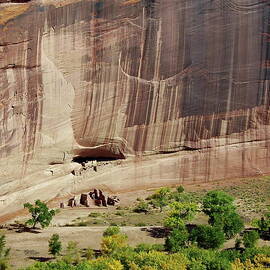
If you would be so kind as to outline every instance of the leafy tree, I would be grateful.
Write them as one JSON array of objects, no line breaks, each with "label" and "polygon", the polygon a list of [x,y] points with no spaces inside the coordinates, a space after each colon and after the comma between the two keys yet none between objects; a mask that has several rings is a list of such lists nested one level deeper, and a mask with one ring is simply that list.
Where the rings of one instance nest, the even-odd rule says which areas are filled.
[{"label": "leafy tree", "polygon": [[196,203],[186,202],[181,203],[179,202],[173,202],[170,206],[171,210],[170,214],[178,217],[184,221],[187,222],[187,221],[191,221],[195,216],[198,210],[198,207]]},{"label": "leafy tree", "polygon": [[101,246],[101,250],[103,254],[111,255],[120,250],[123,248],[127,247],[127,236],[124,234],[113,234],[115,235],[107,236],[103,237],[102,239]]},{"label": "leafy tree", "polygon": [[118,226],[110,226],[103,232],[103,236],[110,236],[115,235],[120,233],[120,227]]},{"label": "leafy tree", "polygon": [[60,240],[59,239],[59,235],[57,234],[53,234],[51,238],[49,240],[49,253],[53,255],[55,258],[58,254],[59,256],[62,249],[62,244]]},{"label": "leafy tree", "polygon": [[219,248],[223,245],[225,241],[225,237],[223,232],[218,228],[207,225],[200,225],[193,229],[191,233],[191,237],[190,237],[193,242],[197,242],[198,246],[201,248],[210,249],[214,249]]},{"label": "leafy tree", "polygon": [[178,193],[183,193],[184,191],[183,185],[182,187],[181,185],[176,188],[176,189]]},{"label": "leafy tree", "polygon": [[171,195],[171,189],[166,187],[163,187],[159,189],[154,193],[151,198],[151,202],[153,206],[159,208],[161,213],[163,210],[163,208],[169,204],[169,202]]},{"label": "leafy tree", "polygon": [[9,248],[6,248],[6,242],[5,237],[4,235],[0,235],[0,270],[4,270],[8,269],[8,261],[10,250]]},{"label": "leafy tree", "polygon": [[190,221],[194,218],[195,215],[198,210],[198,208],[197,204],[189,202],[184,202],[182,203],[178,202],[174,202],[170,204],[170,208],[171,210],[168,215],[164,222],[165,226],[173,229],[178,228],[182,229],[183,225],[185,222]]},{"label": "leafy tree", "polygon": [[231,213],[227,215],[225,215],[224,220],[223,230],[225,234],[225,236],[229,239],[235,236],[236,234],[241,232],[244,228],[244,224],[243,220],[238,213]]},{"label": "leafy tree", "polygon": [[[234,212],[236,208],[233,204],[234,198],[229,195],[225,192],[221,191],[214,190],[216,191],[211,191],[207,193],[205,197],[203,199],[203,212],[210,217],[210,219],[216,214],[221,214],[227,213]],[[211,220],[209,224],[212,224]]]},{"label": "leafy tree", "polygon": [[206,194],[203,200],[203,212],[209,216],[209,224],[219,228],[224,231],[226,238],[231,238],[244,229],[244,224],[242,219],[236,211],[236,207],[233,204],[234,200],[233,197],[222,191],[211,191]]},{"label": "leafy tree", "polygon": [[212,217],[212,222],[215,227],[220,227],[224,232],[227,239],[229,239],[233,237],[244,229],[244,223],[242,219],[237,212],[229,212],[229,213],[219,214],[214,214]]},{"label": "leafy tree", "polygon": [[249,232],[244,232],[243,239],[243,243],[246,249],[247,248],[251,248],[255,247],[257,242],[259,239],[259,235],[257,231],[247,231]]},{"label": "leafy tree", "polygon": [[24,204],[24,208],[27,208],[29,212],[32,216],[32,218],[26,221],[26,225],[32,225],[32,228],[36,228],[36,226],[38,223],[40,224],[42,228],[48,227],[52,219],[55,215],[56,214],[56,210],[50,210],[46,204],[46,203],[43,202],[39,200],[36,200],[34,205],[30,203],[26,203]]},{"label": "leafy tree", "polygon": [[178,252],[184,247],[187,245],[187,242],[189,238],[189,234],[185,226],[183,226],[182,229],[174,229],[166,239],[165,245],[166,249],[172,252]]},{"label": "leafy tree", "polygon": [[79,264],[81,261],[81,251],[78,247],[78,243],[73,241],[69,241],[71,242],[68,242],[68,245],[66,249],[65,254],[63,257],[63,261],[68,264]]}]

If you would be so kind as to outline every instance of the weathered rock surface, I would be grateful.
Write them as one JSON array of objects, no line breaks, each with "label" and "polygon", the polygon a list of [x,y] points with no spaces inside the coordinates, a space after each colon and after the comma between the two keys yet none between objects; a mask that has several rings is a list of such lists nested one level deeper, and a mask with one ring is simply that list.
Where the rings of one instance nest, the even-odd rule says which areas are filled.
[{"label": "weathered rock surface", "polygon": [[[114,191],[129,190],[167,184],[190,183],[269,173],[270,169],[269,147],[270,131],[269,90],[270,46],[270,7],[268,1],[260,0],[80,0],[69,0],[6,5],[0,7],[0,208],[6,213],[29,198],[47,199],[94,186],[107,187]],[[106,171],[94,172],[75,183],[73,174],[65,174],[67,166],[56,171],[64,171],[61,175],[47,175],[43,172],[49,170],[51,161],[58,159],[66,163],[75,155],[86,157],[102,157],[113,158],[136,157]]]}]

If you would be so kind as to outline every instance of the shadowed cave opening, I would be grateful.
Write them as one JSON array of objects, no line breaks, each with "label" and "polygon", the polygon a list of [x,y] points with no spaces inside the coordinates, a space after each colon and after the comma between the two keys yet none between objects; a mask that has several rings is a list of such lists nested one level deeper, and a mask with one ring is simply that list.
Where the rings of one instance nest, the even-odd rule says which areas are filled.
[{"label": "shadowed cave opening", "polygon": [[74,151],[74,155],[75,154],[72,160],[73,162],[80,163],[80,164],[85,163],[89,161],[93,161],[95,160],[99,162],[108,162],[121,159],[125,159],[126,158],[124,154],[122,152],[118,151],[110,151],[109,149],[99,148],[97,149],[78,149]]},{"label": "shadowed cave opening", "polygon": [[103,162],[112,161],[120,159],[121,158],[111,157],[97,157],[81,156],[77,156],[73,157],[72,161],[78,163],[83,164],[81,163],[86,163],[90,161],[94,161],[95,160],[99,162]]},{"label": "shadowed cave opening", "polygon": [[32,1],[30,0],[0,0],[0,4],[3,3],[26,3]]}]

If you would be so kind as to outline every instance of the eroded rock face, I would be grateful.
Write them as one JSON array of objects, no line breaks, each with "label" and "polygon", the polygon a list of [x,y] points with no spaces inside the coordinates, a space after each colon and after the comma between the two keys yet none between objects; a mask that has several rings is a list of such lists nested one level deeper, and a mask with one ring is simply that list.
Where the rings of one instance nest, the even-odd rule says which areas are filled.
[{"label": "eroded rock face", "polygon": [[[270,30],[269,26],[270,8],[267,1],[251,0],[127,0],[76,1],[50,2],[0,7],[0,88],[0,158],[1,171],[0,176],[0,195],[12,194],[49,181],[38,173],[56,158],[65,160],[66,154],[93,157],[111,157],[122,158],[135,155],[136,163],[130,163],[129,173],[116,175],[117,180],[102,178],[103,184],[111,187],[119,183],[119,189],[130,189],[151,185],[210,180],[259,174],[270,173],[269,146],[270,129],[269,90]],[[145,160],[137,158],[145,155],[174,153],[172,159],[161,171],[160,164],[166,163],[153,160],[146,170],[143,166]],[[56,191],[46,197],[51,197],[61,193],[61,188]],[[22,202],[26,195],[21,195]]]}]

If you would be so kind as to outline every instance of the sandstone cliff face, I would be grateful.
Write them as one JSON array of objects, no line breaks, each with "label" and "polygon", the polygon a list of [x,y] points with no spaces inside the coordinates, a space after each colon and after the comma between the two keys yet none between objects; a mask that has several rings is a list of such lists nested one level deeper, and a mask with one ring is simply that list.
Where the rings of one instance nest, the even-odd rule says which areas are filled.
[{"label": "sandstone cliff face", "polygon": [[74,177],[69,174],[61,180],[55,176],[45,176],[43,172],[55,160],[70,160],[73,156],[119,158],[135,157],[135,162],[129,160],[114,168],[110,174],[91,175],[76,184],[77,189],[97,184],[110,187],[113,191],[179,183],[190,183],[268,173],[270,172],[269,146],[270,128],[269,94],[270,28],[270,7],[267,1],[251,0],[91,0],[73,1],[69,0],[0,6],[0,166],[0,195],[5,208],[13,202],[22,202],[29,196],[48,199],[66,192],[74,192],[74,186],[70,187]]}]

